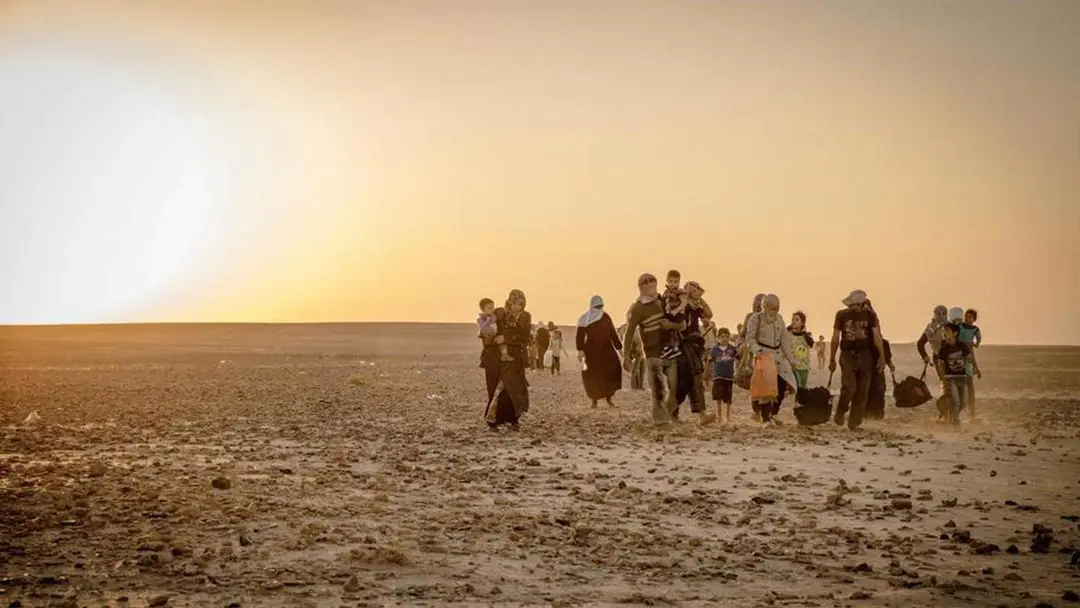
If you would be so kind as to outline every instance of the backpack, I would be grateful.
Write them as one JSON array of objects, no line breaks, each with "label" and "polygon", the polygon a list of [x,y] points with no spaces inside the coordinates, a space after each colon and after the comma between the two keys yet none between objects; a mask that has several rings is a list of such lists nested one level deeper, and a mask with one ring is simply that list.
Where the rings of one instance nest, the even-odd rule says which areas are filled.
[{"label": "backpack", "polygon": [[823,424],[830,420],[833,412],[831,388],[832,375],[826,387],[806,388],[799,388],[796,393],[796,406],[793,411],[799,425],[806,426],[813,426]]},{"label": "backpack", "polygon": [[896,407],[905,408],[911,408],[920,406],[930,401],[933,398],[925,381],[927,367],[925,365],[920,378],[909,376],[897,384],[895,374],[893,375],[894,395],[895,403]]}]

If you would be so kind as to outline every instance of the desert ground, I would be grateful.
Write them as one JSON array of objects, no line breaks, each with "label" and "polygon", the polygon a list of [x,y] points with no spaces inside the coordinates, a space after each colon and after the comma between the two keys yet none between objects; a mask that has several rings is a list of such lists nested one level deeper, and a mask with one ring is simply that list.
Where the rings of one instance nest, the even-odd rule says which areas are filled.
[{"label": "desert ground", "polygon": [[[856,435],[831,425],[799,429],[785,404],[782,427],[763,431],[751,423],[745,393],[735,393],[740,426],[733,430],[684,422],[664,441],[653,439],[646,394],[623,389],[612,408],[589,408],[574,361],[567,361],[565,375],[531,374],[533,405],[519,431],[488,432],[481,419],[484,391],[474,330],[467,325],[170,325],[150,326],[0,328],[0,606],[358,606],[419,605],[592,606],[1068,606],[1080,587],[1080,348],[990,347],[980,348],[979,419],[956,430],[939,426],[931,404],[914,410],[887,409],[887,419]],[[895,345],[901,375],[921,370],[913,345]]]}]

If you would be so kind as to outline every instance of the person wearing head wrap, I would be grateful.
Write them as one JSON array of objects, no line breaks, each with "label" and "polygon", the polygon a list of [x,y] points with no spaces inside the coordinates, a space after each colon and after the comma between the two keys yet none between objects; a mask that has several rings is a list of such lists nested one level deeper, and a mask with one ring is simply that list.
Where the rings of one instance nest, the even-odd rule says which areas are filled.
[{"label": "person wearing head wrap", "polygon": [[964,308],[956,306],[949,309],[949,321],[958,325],[964,322]]},{"label": "person wearing head wrap", "polygon": [[[919,355],[927,365],[932,363],[932,353],[936,353],[940,348],[942,337],[942,329],[948,321],[948,309],[943,305],[937,305],[933,310],[932,317],[923,332],[920,336],[916,344]],[[930,345],[931,353],[927,353],[926,346]]]},{"label": "person wearing head wrap", "polygon": [[[738,326],[737,339],[737,347],[739,351],[738,364],[735,382],[745,389],[749,390],[749,380],[753,370],[753,358],[750,353],[747,343],[747,326],[751,317],[761,311],[765,293],[757,293],[753,299],[751,312],[747,313],[742,324]],[[754,420],[761,421],[761,416],[757,403],[751,402]]]},{"label": "person wearing head wrap", "polygon": [[[626,334],[631,337],[640,330],[641,344],[645,355],[648,381],[652,394],[652,422],[660,429],[665,428],[670,422],[675,405],[675,390],[678,384],[678,367],[676,361],[662,356],[668,332],[680,331],[685,327],[666,320],[663,303],[658,297],[658,284],[655,276],[645,273],[638,279],[639,297],[629,311]],[[623,341],[623,366],[631,372],[631,340],[627,339]]]},{"label": "person wearing head wrap", "polygon": [[[936,356],[942,342],[942,331],[948,320],[949,311],[945,305],[936,305],[933,310],[932,317],[916,343],[917,350],[925,365],[932,366],[937,374]],[[944,378],[939,376],[939,380],[944,385]],[[927,345],[930,345],[930,353],[927,352]]]},{"label": "person wearing head wrap", "polygon": [[747,323],[746,334],[748,350],[753,357],[771,356],[776,364],[778,376],[778,396],[774,400],[757,402],[757,408],[763,423],[774,425],[779,422],[774,418],[779,414],[781,404],[789,387],[793,392],[798,384],[792,367],[793,353],[791,338],[787,326],[779,312],[780,300],[775,294],[768,294],[761,301],[761,311],[751,316]]},{"label": "person wearing head wrap", "polygon": [[622,386],[622,372],[619,354],[623,346],[611,318],[604,310],[604,301],[598,294],[591,298],[589,309],[579,317],[576,338],[576,346],[582,366],[582,379],[586,393],[595,408],[601,399],[613,406],[612,397]]},{"label": "person wearing head wrap", "polygon": [[532,320],[526,309],[527,303],[524,292],[516,289],[509,293],[504,307],[496,310],[498,325],[496,342],[506,345],[510,360],[494,362],[495,366],[486,367],[488,390],[488,401],[484,417],[491,430],[506,423],[516,429],[520,418],[529,408],[528,384],[525,373],[529,345],[531,340]]},{"label": "person wearing head wrap", "polygon": [[850,430],[859,430],[865,416],[873,375],[883,370],[886,360],[878,317],[869,306],[866,292],[854,289],[842,302],[846,308],[837,312],[834,321],[834,330],[830,351],[829,373],[835,372],[837,351],[840,350],[841,390],[834,418],[836,425],[843,425],[847,414],[847,425]]},{"label": "person wearing head wrap", "polygon": [[[707,325],[712,317],[712,312],[704,298],[705,291],[697,281],[688,281],[682,290],[681,317],[686,326],[678,338],[678,355],[676,359],[678,370],[678,385],[676,389],[676,407],[672,414],[678,418],[678,409],[685,400],[689,399],[692,412],[698,415],[702,424],[710,423],[715,417],[708,411],[705,394],[707,355],[702,327],[702,321]],[[669,313],[668,319],[673,318]]]}]

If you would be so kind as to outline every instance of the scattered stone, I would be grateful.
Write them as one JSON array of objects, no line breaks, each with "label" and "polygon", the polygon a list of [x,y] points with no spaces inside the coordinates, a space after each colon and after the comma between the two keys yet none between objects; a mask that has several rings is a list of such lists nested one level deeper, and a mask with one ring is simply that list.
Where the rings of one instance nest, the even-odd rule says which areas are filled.
[{"label": "scattered stone", "polygon": [[913,505],[912,500],[905,498],[895,498],[891,500],[891,505],[893,509],[902,510],[908,510],[912,509]]},{"label": "scattered stone", "polygon": [[1006,553],[1013,555],[1019,554],[1020,550],[1017,546],[1013,544],[1014,545],[1009,545],[1006,550]]},{"label": "scattered stone", "polygon": [[995,544],[983,544],[975,549],[975,554],[985,556],[992,555],[1001,551],[1000,547]]},{"label": "scattered stone", "polygon": [[227,490],[231,489],[232,485],[231,480],[226,477],[222,476],[218,476],[213,479],[211,483],[212,487],[219,490]]},{"label": "scattered stone", "polygon": [[1062,596],[1062,600],[1064,601],[1076,603],[1076,602],[1080,602],[1080,595],[1073,591],[1065,591]]},{"label": "scattered stone", "polygon": [[765,492],[755,496],[752,499],[753,502],[760,505],[763,504],[772,504],[776,503],[779,498],[779,495],[773,492]]},{"label": "scattered stone", "polygon": [[1041,524],[1033,524],[1033,529],[1032,533],[1037,535],[1042,534],[1052,534],[1053,530]]},{"label": "scattered stone", "polygon": [[166,595],[160,595],[151,599],[148,603],[148,607],[152,608],[156,608],[165,606],[168,604],[170,597]]},{"label": "scattered stone", "polygon": [[361,590],[362,587],[356,575],[352,575],[344,585],[343,590],[347,593],[355,593]]},{"label": "scattered stone", "polygon": [[251,546],[252,542],[248,536],[241,534],[239,537],[239,542],[240,546],[245,547]]},{"label": "scattered stone", "polygon": [[96,461],[89,465],[88,472],[89,477],[94,478],[98,478],[102,477],[106,474],[107,470],[106,466],[102,462]]},{"label": "scattered stone", "polygon": [[1042,554],[1048,553],[1053,540],[1052,535],[1046,534],[1039,534],[1033,539],[1030,552]]}]

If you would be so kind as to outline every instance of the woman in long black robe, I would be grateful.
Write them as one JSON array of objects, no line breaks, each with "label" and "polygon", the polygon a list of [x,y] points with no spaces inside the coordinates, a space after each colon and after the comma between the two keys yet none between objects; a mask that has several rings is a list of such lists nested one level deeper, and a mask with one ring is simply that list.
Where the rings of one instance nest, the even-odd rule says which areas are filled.
[{"label": "woman in long black robe", "polygon": [[613,322],[609,315],[603,311],[603,299],[599,296],[593,296],[589,310],[579,318],[576,336],[576,347],[583,362],[582,378],[586,393],[591,400],[594,408],[601,399],[614,406],[611,399],[622,386],[622,367],[619,355],[623,346]]},{"label": "woman in long black robe", "polygon": [[485,367],[488,390],[488,401],[484,419],[492,430],[505,423],[517,428],[519,419],[529,408],[528,384],[525,371],[528,357],[528,349],[531,339],[531,315],[525,310],[527,302],[524,293],[519,290],[512,290],[509,295],[505,307],[495,310],[498,327],[494,344],[506,344],[510,361],[502,361],[496,345],[493,357],[487,354],[489,349],[485,348]]}]

